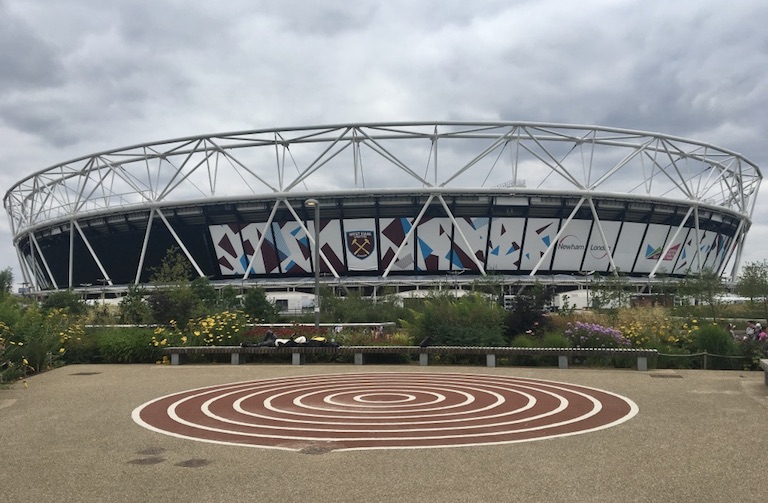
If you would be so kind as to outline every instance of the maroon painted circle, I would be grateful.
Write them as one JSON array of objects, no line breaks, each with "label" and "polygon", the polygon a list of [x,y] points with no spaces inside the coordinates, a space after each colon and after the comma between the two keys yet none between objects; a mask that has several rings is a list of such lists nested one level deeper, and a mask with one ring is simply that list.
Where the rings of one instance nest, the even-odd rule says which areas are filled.
[{"label": "maroon painted circle", "polygon": [[521,442],[584,433],[617,425],[633,417],[639,409],[630,399],[605,391],[572,384],[534,379],[473,374],[413,373],[365,373],[320,375],[250,381],[190,390],[162,397],[142,405],[133,411],[133,420],[146,428],[173,436],[217,443],[294,450],[317,448],[329,450],[446,447]]}]

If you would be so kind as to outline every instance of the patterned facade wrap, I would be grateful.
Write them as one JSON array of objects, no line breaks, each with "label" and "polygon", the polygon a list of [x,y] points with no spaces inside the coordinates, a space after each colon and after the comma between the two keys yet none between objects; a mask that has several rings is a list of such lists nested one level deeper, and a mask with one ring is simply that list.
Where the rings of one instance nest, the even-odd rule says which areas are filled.
[{"label": "patterned facade wrap", "polygon": [[[674,238],[675,228],[668,225],[621,222],[602,222],[606,229],[607,247],[594,228],[595,221],[572,220],[563,230],[550,259],[544,261],[538,272],[598,271],[610,273],[611,267],[608,250],[614,250],[613,259],[617,269],[634,275],[648,274],[659,261],[665,273],[682,274],[699,270],[698,259],[702,269],[720,269],[732,248],[733,237],[716,231],[701,230],[698,241],[691,227]],[[529,272],[544,255],[564,223],[562,219],[463,218],[456,221],[467,241],[461,240],[449,218],[423,219],[393,265],[393,270],[417,273],[444,273],[450,271],[479,271],[478,261],[486,271]],[[257,255],[250,243],[259,238],[255,231],[260,224],[249,224],[237,232],[226,224],[210,226],[221,276],[243,276],[252,258],[257,257],[247,276],[266,274],[310,274],[312,270],[309,235],[296,225],[271,227],[274,237],[268,237]],[[382,235],[375,236],[375,219],[370,219],[369,229],[343,232],[348,226],[359,227],[356,221],[338,220],[322,222],[321,243],[325,259],[332,263],[336,272],[345,274],[363,271],[383,271],[390,266],[397,250],[404,242],[410,223],[408,218],[394,219],[381,219]],[[311,220],[305,224],[310,233],[314,232]],[[329,273],[331,269],[321,263],[321,271]]]},{"label": "patterned facade wrap", "polygon": [[[87,156],[34,173],[9,190],[4,197],[25,282],[40,290],[93,285],[124,285],[145,283],[171,247],[186,255],[196,274],[220,281],[242,282],[311,278],[318,266],[325,282],[371,280],[393,281],[458,274],[471,279],[497,273],[510,281],[524,277],[624,273],[633,278],[652,279],[664,273],[679,276],[706,270],[727,273],[736,270],[762,178],[759,168],[740,155],[712,145],[661,134],[590,126],[502,122],[353,124],[237,132],[149,143]],[[319,229],[315,229],[313,209],[303,204],[309,198],[319,201]],[[320,264],[313,264],[315,235],[320,239]]]}]

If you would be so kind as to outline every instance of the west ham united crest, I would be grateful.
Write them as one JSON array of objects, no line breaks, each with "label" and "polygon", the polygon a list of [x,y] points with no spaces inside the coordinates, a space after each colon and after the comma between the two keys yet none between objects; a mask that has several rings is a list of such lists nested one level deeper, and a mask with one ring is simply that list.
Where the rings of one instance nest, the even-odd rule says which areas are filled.
[{"label": "west ham united crest", "polygon": [[370,256],[373,252],[375,244],[373,231],[351,231],[346,233],[347,249],[357,258],[364,259]]}]

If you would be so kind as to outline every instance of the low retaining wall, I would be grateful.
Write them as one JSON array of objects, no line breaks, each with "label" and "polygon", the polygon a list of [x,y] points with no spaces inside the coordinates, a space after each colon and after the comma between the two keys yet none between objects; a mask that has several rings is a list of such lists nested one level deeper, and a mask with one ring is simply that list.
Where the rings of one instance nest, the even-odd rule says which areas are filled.
[{"label": "low retaining wall", "polygon": [[648,371],[648,357],[655,357],[659,353],[654,349],[598,348],[531,348],[509,347],[447,346],[343,346],[337,347],[323,346],[246,347],[236,346],[193,346],[189,347],[168,347],[163,349],[163,353],[171,358],[171,365],[179,365],[184,355],[206,355],[229,354],[231,363],[236,364],[244,363],[248,355],[261,354],[291,354],[293,365],[304,365],[306,354],[332,354],[353,355],[355,365],[363,365],[365,355],[378,354],[419,354],[419,365],[428,365],[430,356],[441,355],[485,355],[487,367],[495,367],[497,357],[521,355],[532,356],[558,356],[558,368],[568,368],[569,358],[577,356],[603,356],[636,358],[637,370]]}]

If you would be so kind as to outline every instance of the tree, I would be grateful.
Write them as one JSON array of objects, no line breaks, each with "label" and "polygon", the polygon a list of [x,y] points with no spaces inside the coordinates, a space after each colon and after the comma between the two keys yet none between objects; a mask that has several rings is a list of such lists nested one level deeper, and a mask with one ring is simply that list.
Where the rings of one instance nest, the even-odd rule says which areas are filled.
[{"label": "tree", "polygon": [[472,282],[472,291],[475,292],[492,296],[500,305],[503,305],[504,288],[503,277],[501,274],[496,271],[487,271],[487,275],[479,278]]},{"label": "tree", "polygon": [[265,291],[261,288],[255,287],[247,290],[243,297],[243,311],[247,314],[254,320],[262,320],[267,323],[277,321],[279,312],[276,306],[267,299]]},{"label": "tree", "polygon": [[743,267],[737,281],[737,290],[740,295],[750,298],[750,302],[754,305],[757,300],[763,304],[764,316],[768,320],[768,261],[764,260],[760,262],[746,263]]},{"label": "tree", "polygon": [[171,324],[171,321],[176,321],[179,327],[184,328],[197,313],[200,303],[189,287],[173,287],[154,291],[148,296],[147,301],[151,311],[155,323],[166,325]]},{"label": "tree", "polygon": [[128,287],[127,294],[122,298],[119,305],[121,318],[123,323],[132,324],[142,324],[149,323],[152,318],[152,313],[148,305],[144,299],[145,291],[139,287],[132,285]]},{"label": "tree", "polygon": [[153,273],[150,281],[155,285],[155,290],[148,296],[147,301],[152,313],[155,323],[167,324],[174,320],[183,328],[193,316],[198,313],[202,303],[190,286],[190,278],[192,274],[192,269],[190,263],[177,247],[172,247],[168,249],[159,267],[153,269]]},{"label": "tree", "polygon": [[231,285],[227,285],[222,288],[220,292],[219,309],[227,311],[242,309],[242,302],[238,293],[238,289]]},{"label": "tree", "polygon": [[653,304],[658,306],[671,307],[674,305],[674,298],[678,291],[678,286],[676,281],[672,279],[664,268],[659,268],[655,277],[656,282],[648,286],[650,291]]},{"label": "tree", "polygon": [[679,283],[679,290],[680,294],[694,299],[696,304],[706,304],[710,309],[710,314],[713,321],[717,321],[718,317],[719,307],[721,303],[720,296],[725,290],[723,282],[719,275],[711,269],[705,269],[697,274],[692,274],[687,276]]},{"label": "tree", "polygon": [[87,310],[87,306],[82,300],[80,296],[69,290],[60,290],[52,293],[47,296],[42,303],[42,307],[44,311],[49,311],[55,309],[61,309],[76,315],[84,314]]},{"label": "tree", "polygon": [[[210,280],[206,277],[196,277],[189,285],[192,292],[199,302],[199,308],[208,313],[217,311],[217,293],[214,287],[210,284]],[[207,313],[200,312],[201,315]]]},{"label": "tree", "polygon": [[158,267],[152,268],[152,274],[149,281],[156,284],[172,283],[176,284],[189,282],[192,277],[192,266],[177,246],[172,246],[166,252],[165,256]]},{"label": "tree", "polygon": [[510,308],[504,322],[506,334],[510,340],[516,336],[525,333],[529,333],[533,334],[537,331],[545,331],[547,328],[547,319],[545,316],[545,305],[551,301],[552,292],[541,284],[537,282],[531,288],[527,288],[524,292],[515,296],[510,303]]},{"label": "tree", "polygon": [[626,275],[617,272],[616,274],[605,277],[595,274],[590,284],[591,294],[591,307],[597,310],[605,310],[614,311],[620,307],[629,306],[629,299],[631,295],[630,287]]},{"label": "tree", "polygon": [[12,292],[13,284],[13,273],[10,267],[0,271],[0,296],[3,296]]}]

